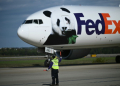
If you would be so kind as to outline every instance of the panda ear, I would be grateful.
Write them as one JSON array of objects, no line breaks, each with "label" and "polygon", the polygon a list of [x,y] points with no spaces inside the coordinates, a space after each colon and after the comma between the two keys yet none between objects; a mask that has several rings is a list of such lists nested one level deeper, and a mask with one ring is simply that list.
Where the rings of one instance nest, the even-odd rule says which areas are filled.
[{"label": "panda ear", "polygon": [[63,10],[61,11],[64,11],[70,13],[70,11],[68,9],[64,8],[59,8]]},{"label": "panda ear", "polygon": [[51,12],[49,11],[44,11],[43,14],[48,17],[51,17]]}]

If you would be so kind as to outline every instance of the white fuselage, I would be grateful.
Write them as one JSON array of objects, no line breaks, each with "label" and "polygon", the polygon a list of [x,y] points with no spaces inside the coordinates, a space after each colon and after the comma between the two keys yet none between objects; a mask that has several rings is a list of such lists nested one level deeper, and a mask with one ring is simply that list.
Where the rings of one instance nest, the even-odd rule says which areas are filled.
[{"label": "white fuselage", "polygon": [[58,7],[54,7],[42,10],[35,13],[29,16],[23,24],[19,27],[18,32],[18,36],[24,41],[28,43],[37,47],[50,47],[54,49],[70,49],[89,48],[105,47],[120,46],[120,8],[118,7],[107,7],[87,6],[56,6]]}]

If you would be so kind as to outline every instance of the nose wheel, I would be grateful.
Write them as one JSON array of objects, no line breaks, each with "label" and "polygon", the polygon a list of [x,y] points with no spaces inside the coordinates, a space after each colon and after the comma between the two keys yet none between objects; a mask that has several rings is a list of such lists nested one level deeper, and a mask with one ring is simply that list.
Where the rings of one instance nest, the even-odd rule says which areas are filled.
[{"label": "nose wheel", "polygon": [[51,59],[51,55],[49,53],[47,57],[47,58],[44,63],[45,68],[46,67],[49,67]]},{"label": "nose wheel", "polygon": [[120,63],[120,56],[116,56],[116,63]]},{"label": "nose wheel", "polygon": [[45,67],[49,67],[50,63],[48,60],[45,60],[44,65]]}]

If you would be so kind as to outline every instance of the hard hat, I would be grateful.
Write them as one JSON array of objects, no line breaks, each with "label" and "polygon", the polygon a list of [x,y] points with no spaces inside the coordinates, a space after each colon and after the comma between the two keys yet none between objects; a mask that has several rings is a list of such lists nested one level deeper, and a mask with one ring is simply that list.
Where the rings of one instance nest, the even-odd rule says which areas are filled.
[{"label": "hard hat", "polygon": [[52,55],[53,60],[55,57],[55,55]]}]

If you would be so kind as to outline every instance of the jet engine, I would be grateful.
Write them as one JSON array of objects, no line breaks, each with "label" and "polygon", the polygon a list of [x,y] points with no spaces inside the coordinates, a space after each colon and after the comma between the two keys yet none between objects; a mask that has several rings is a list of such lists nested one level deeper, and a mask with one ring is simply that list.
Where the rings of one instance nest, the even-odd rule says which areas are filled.
[{"label": "jet engine", "polygon": [[[74,50],[63,50],[61,51],[62,55],[62,58],[65,59],[73,59],[82,58],[87,55],[88,55],[91,49],[76,49]],[[55,53],[57,57],[60,57],[60,51],[56,51],[56,53]]]}]

